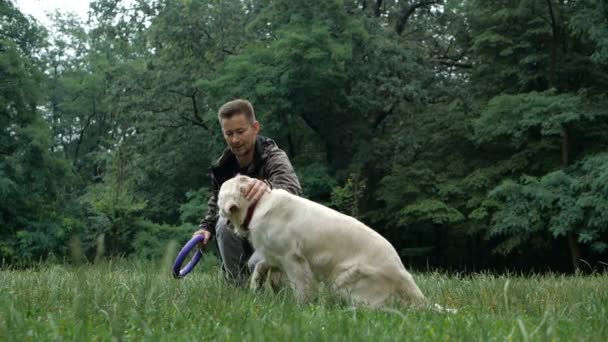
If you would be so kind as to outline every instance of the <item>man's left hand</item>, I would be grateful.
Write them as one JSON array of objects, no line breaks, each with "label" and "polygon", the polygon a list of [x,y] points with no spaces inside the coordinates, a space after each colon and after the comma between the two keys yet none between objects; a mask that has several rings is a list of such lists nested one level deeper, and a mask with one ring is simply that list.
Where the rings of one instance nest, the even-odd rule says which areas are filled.
[{"label": "man's left hand", "polygon": [[263,194],[271,191],[270,187],[263,181],[255,178],[251,178],[245,187],[243,193],[249,201],[257,202],[257,201]]}]

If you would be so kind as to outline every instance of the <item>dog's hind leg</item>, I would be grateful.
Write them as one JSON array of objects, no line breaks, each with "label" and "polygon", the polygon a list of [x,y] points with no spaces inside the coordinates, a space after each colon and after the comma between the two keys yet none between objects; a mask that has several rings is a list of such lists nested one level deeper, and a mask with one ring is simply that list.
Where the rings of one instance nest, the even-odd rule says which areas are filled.
[{"label": "dog's hind leg", "polygon": [[284,281],[284,275],[283,271],[278,268],[274,267],[269,267],[267,274],[266,280],[266,284],[265,286],[271,290],[275,293],[276,293],[280,290],[282,285]]},{"label": "dog's hind leg", "polygon": [[400,297],[402,302],[410,304],[417,306],[421,306],[427,303],[425,297],[415,282],[413,278],[409,272],[403,272],[402,278],[398,283],[397,292]]},{"label": "dog's hind leg", "polygon": [[333,281],[332,288],[335,293],[341,298],[351,305],[370,307],[377,307],[385,300],[389,293],[385,288],[384,282],[374,281],[373,273],[359,265],[354,265],[341,270],[337,275]]},{"label": "dog's hind leg", "polygon": [[290,285],[294,292],[296,299],[299,303],[306,303],[310,300],[313,282],[313,275],[308,262],[304,257],[296,253],[294,253],[282,258],[282,268],[287,275]]},{"label": "dog's hind leg", "polygon": [[392,295],[392,290],[390,285],[377,277],[370,276],[368,277],[362,277],[356,282],[349,286],[350,298],[351,303],[358,306],[362,306],[370,308],[377,308],[385,305]]}]

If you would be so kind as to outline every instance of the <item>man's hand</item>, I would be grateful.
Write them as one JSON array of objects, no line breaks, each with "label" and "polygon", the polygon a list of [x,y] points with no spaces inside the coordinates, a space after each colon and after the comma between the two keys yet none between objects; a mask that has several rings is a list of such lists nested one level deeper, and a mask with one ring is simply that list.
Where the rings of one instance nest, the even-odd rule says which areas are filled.
[{"label": "man's hand", "polygon": [[244,188],[243,193],[249,201],[257,202],[257,201],[263,194],[271,191],[269,185],[263,181],[255,178],[251,178],[247,184]]},{"label": "man's hand", "polygon": [[198,235],[202,235],[205,237],[203,241],[198,244],[197,246],[202,249],[206,248],[206,247],[209,242],[211,238],[211,233],[207,230],[205,229],[201,229],[193,233],[192,237],[194,237]]}]

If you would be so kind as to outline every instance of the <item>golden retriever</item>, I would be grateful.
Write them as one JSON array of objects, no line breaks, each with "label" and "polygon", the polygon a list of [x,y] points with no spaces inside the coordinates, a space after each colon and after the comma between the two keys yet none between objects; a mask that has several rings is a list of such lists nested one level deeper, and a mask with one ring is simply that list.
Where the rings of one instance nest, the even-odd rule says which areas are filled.
[{"label": "golden retriever", "polygon": [[251,287],[256,289],[269,269],[278,268],[286,275],[299,303],[309,302],[315,281],[324,282],[337,294],[356,305],[379,307],[395,302],[419,305],[425,303],[425,297],[403,265],[394,247],[381,235],[356,219],[322,205],[276,188],[265,194],[254,204],[250,203],[241,192],[248,181],[248,177],[239,175],[222,184],[218,198],[219,214],[231,221],[230,227],[240,236],[248,238],[254,248],[264,256],[264,260],[256,265],[251,278]]}]

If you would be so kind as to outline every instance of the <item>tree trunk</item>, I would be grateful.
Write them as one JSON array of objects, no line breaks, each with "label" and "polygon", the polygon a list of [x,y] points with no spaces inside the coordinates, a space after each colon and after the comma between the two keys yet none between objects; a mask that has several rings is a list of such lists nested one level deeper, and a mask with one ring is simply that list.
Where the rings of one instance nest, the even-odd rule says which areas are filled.
[{"label": "tree trunk", "polygon": [[[580,263],[581,255],[580,246],[577,239],[574,231],[569,231],[567,234],[568,244],[570,252],[573,269],[577,273],[580,269]],[[570,136],[570,130],[567,125],[563,125],[562,128],[561,153],[561,164],[563,170],[569,165]]]},{"label": "tree trunk", "polygon": [[562,126],[561,155],[561,166],[564,170],[569,164],[569,160],[570,138],[570,130],[568,126],[564,124]]},{"label": "tree trunk", "polygon": [[377,0],[375,6],[374,13],[375,17],[380,17],[380,16],[382,12],[382,6],[383,0]]},{"label": "tree trunk", "polygon": [[[549,88],[558,88],[557,77],[558,47],[560,43],[561,29],[561,21],[553,7],[552,0],[546,0],[548,7],[551,22],[552,38],[550,46],[550,62],[548,76]],[[575,232],[571,230],[567,234],[568,245],[570,252],[573,269],[577,273],[580,269],[580,264],[581,254],[580,247]],[[569,163],[569,153],[571,141],[570,133],[570,129],[566,124],[562,124],[561,155],[561,168],[564,169],[568,167]]]},{"label": "tree trunk", "polygon": [[554,11],[551,0],[547,0],[551,22],[552,36],[552,40],[550,46],[550,62],[548,76],[549,83],[549,87],[557,87],[557,60],[558,46],[560,43],[559,37],[560,35],[560,28],[558,23],[558,19]]},{"label": "tree trunk", "polygon": [[571,256],[571,261],[575,272],[579,272],[581,270],[580,266],[581,254],[580,246],[574,232],[571,231],[567,233],[567,237]]}]

